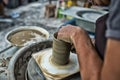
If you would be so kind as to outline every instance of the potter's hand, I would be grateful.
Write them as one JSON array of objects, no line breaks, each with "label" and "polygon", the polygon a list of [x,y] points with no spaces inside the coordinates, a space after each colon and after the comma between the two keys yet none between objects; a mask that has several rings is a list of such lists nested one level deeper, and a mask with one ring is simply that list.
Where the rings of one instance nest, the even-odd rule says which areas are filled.
[{"label": "potter's hand", "polygon": [[90,39],[88,35],[85,30],[82,29],[82,28],[70,25],[69,25],[62,27],[58,32],[58,39],[71,43],[74,45],[76,45],[76,42],[78,42],[78,38],[80,42],[84,42],[88,40],[89,39]]},{"label": "potter's hand", "polygon": [[79,30],[79,27],[77,27],[70,25],[66,25],[68,26],[64,26],[61,28],[60,29],[58,32],[58,34],[57,38],[66,42],[72,43],[73,41],[72,40],[73,36],[75,36]]}]

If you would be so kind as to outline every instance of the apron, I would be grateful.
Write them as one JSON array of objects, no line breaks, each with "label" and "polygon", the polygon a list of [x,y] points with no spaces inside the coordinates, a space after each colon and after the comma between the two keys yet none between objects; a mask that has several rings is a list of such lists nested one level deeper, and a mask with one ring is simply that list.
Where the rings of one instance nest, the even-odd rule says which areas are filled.
[{"label": "apron", "polygon": [[108,17],[108,14],[105,15],[101,17],[96,21],[96,25],[95,36],[95,47],[97,51],[99,56],[103,59],[104,59],[104,56],[106,44],[106,40],[107,40],[105,36],[105,32],[107,28],[106,26],[106,22]]}]

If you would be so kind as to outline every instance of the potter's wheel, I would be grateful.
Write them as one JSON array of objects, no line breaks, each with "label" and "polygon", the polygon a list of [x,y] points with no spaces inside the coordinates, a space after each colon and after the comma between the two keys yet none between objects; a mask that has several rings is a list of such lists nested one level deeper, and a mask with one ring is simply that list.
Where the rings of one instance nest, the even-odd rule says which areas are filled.
[{"label": "potter's wheel", "polygon": [[[45,80],[43,75],[40,69],[34,59],[30,57],[32,56],[30,55],[33,54],[42,50],[45,49],[52,47],[52,40],[49,41],[48,39],[47,41],[41,42],[28,46],[26,46],[22,48],[18,51],[17,52],[12,58],[10,61],[8,68],[9,72],[8,73],[8,79],[11,80],[17,80],[15,79],[20,80]],[[70,76],[62,80],[81,80],[80,77],[79,73],[77,73],[75,74]],[[25,69],[21,69],[21,68],[24,64],[28,64],[27,69],[27,71],[25,66]],[[26,71],[26,79],[23,78],[25,78],[24,75]],[[29,58],[31,58],[30,61]]]},{"label": "potter's wheel", "polygon": [[[53,48],[49,48],[44,50],[43,50],[35,54],[33,54],[33,57],[39,66],[45,76],[47,80],[59,80],[64,79],[64,78],[72,75],[79,72],[80,70],[79,69],[79,65],[77,55],[73,53],[70,53],[69,60],[70,61],[66,64],[65,65],[57,64],[53,61],[52,62],[53,57],[53,53],[51,52],[53,52]],[[59,59],[59,57],[56,58]],[[63,55],[58,55],[61,56]]]},{"label": "potter's wheel", "polygon": [[[32,73],[36,71],[38,73],[40,77],[40,79],[42,78],[44,80],[44,79],[49,80],[61,80],[65,78],[75,74],[78,73],[79,73],[80,69],[79,66],[78,57],[77,59],[77,54],[71,52],[71,44],[60,40],[58,39],[57,38],[57,33],[54,33],[53,45],[52,48],[48,48],[40,51],[32,55],[33,58],[39,67],[39,70],[35,70],[35,71],[31,70],[28,70],[26,73],[28,72],[28,78],[32,77],[30,76],[30,72],[32,72]],[[30,67],[29,65],[28,68]]]},{"label": "potter's wheel", "polygon": [[91,21],[94,22],[105,13],[99,11],[93,10],[80,10],[82,11],[78,11],[77,14],[80,18],[84,19],[91,22]]},{"label": "potter's wheel", "polygon": [[[37,64],[33,58],[31,58],[28,64],[26,74],[26,80],[46,80],[42,72]],[[61,80],[81,80],[79,72],[75,74],[70,76],[63,79]]]},{"label": "potter's wheel", "polygon": [[86,13],[82,15],[82,17],[90,21],[91,20],[95,21],[102,15],[99,13]]},{"label": "potter's wheel", "polygon": [[42,73],[42,72],[39,67],[36,63],[34,59],[32,58],[31,58],[27,66],[26,75],[26,80],[45,80],[45,78],[43,74]]},{"label": "potter's wheel", "polygon": [[[35,72],[37,67],[35,65],[37,64],[31,64],[35,67],[34,68],[30,65],[28,63],[31,58],[31,55],[35,53],[40,51],[41,50],[45,49],[46,48],[50,48],[52,45],[52,40],[45,40],[47,41],[40,42],[27,46],[20,48],[10,60],[8,67],[8,71],[7,78],[9,80],[28,80],[30,79],[25,79],[25,75],[26,69],[29,65],[31,67],[29,71],[30,71],[30,72],[35,70]],[[39,79],[41,78],[37,79],[34,77],[37,73],[36,72],[33,76],[34,79],[32,80],[41,80]]]}]

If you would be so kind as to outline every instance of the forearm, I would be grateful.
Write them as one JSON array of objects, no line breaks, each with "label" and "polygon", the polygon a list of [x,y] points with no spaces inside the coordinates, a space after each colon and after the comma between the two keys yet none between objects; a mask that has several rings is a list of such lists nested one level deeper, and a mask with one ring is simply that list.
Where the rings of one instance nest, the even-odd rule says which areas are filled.
[{"label": "forearm", "polygon": [[68,42],[73,43],[73,44],[75,47],[78,57],[80,66],[80,70],[82,78],[82,80],[96,80],[100,79],[100,75],[101,71],[102,61],[97,54],[97,53],[94,48],[90,39],[88,36],[88,35],[83,29],[79,27],[75,27],[70,25],[67,25],[67,26],[60,29],[58,35],[58,39]]},{"label": "forearm", "polygon": [[80,60],[79,64],[80,62],[80,70],[83,80],[100,80],[101,69],[102,67],[102,62],[100,58],[98,56],[95,50],[89,47],[89,45],[85,44],[87,46],[82,46],[83,48],[82,47],[80,52],[78,51],[77,51],[79,62]]},{"label": "forearm", "polygon": [[[82,78],[82,80],[100,80],[101,69],[102,65],[102,61],[97,54],[97,53],[94,47],[91,42],[91,41],[89,37],[84,37],[83,39],[81,35],[80,39],[78,34],[78,37],[77,34],[74,38],[73,42],[76,49],[76,50],[78,57],[80,66],[80,70]],[[84,39],[86,40],[83,40]]]}]

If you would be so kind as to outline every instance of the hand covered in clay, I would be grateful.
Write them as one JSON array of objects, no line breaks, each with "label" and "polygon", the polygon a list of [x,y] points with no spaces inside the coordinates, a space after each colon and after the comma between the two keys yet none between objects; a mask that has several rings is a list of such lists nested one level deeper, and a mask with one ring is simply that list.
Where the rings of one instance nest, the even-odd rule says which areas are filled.
[{"label": "hand covered in clay", "polygon": [[72,37],[75,36],[75,33],[76,35],[79,30],[79,27],[74,26],[70,25],[66,25],[68,26],[64,26],[61,28],[60,29],[58,32],[58,34],[57,38],[66,42],[72,43],[73,41],[72,42]]},{"label": "hand covered in clay", "polygon": [[78,42],[81,43],[85,42],[89,40],[90,40],[90,39],[87,33],[86,32],[86,31],[79,27],[70,25],[66,25],[68,26],[63,26],[58,32],[58,37],[57,38],[64,41],[71,43],[75,46]]}]

